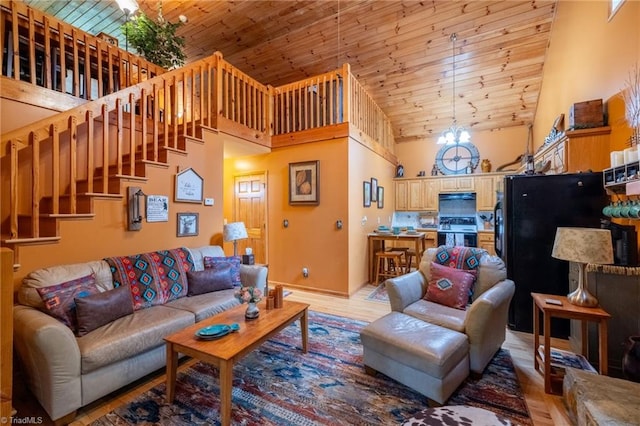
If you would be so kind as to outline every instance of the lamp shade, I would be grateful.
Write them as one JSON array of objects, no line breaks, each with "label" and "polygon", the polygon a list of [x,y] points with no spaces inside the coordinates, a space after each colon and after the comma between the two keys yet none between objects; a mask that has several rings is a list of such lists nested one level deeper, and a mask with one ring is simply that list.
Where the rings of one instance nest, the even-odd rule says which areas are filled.
[{"label": "lamp shade", "polygon": [[247,231],[243,222],[235,222],[229,223],[224,225],[223,230],[223,241],[234,241],[240,239],[244,239],[248,238]]},{"label": "lamp shade", "polygon": [[581,263],[604,264],[611,264],[614,262],[611,237],[610,231],[606,229],[590,228],[558,227],[556,234],[552,252],[552,257],[563,260]]}]

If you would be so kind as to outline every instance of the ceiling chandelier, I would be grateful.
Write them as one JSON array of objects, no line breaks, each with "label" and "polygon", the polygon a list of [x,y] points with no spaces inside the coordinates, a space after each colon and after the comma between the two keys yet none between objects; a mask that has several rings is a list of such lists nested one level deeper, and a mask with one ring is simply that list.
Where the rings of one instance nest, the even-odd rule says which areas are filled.
[{"label": "ceiling chandelier", "polygon": [[445,130],[438,139],[437,144],[452,144],[469,143],[471,138],[469,132],[462,127],[457,125],[456,116],[455,100],[456,96],[455,85],[456,62],[455,57],[455,43],[457,39],[457,33],[452,33],[449,39],[453,42],[452,55],[453,62],[452,85],[452,89],[453,95],[452,99],[453,111],[453,122],[452,126]]}]

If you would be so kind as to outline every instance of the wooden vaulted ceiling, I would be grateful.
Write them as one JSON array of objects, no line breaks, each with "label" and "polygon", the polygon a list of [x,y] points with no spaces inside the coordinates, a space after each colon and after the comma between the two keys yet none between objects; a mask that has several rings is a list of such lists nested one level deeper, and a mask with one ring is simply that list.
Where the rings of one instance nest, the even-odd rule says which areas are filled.
[{"label": "wooden vaulted ceiling", "polygon": [[[164,17],[174,23],[181,14],[187,16],[189,22],[177,32],[185,37],[188,62],[204,58],[219,50],[225,59],[260,82],[277,86],[335,69],[346,63],[391,120],[396,141],[435,140],[453,121],[453,44],[449,37],[455,32],[455,112],[457,123],[473,130],[493,130],[530,124],[533,120],[542,81],[542,72],[557,1],[530,1],[339,0],[296,1],[276,0],[163,0],[162,7]],[[103,32],[119,38],[121,48],[126,44],[119,28],[125,18],[114,0],[22,0],[32,7],[40,9],[92,34]],[[155,0],[137,0],[142,11],[152,18],[157,16],[159,3]]]}]

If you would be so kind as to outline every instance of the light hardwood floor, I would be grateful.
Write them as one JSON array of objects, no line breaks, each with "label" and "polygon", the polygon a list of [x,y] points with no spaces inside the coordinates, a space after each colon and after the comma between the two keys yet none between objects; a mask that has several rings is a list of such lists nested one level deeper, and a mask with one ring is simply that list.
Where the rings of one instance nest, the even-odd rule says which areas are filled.
[{"label": "light hardwood floor", "polygon": [[[506,343],[502,346],[510,352],[534,425],[571,425],[561,396],[548,395],[544,393],[544,385],[542,377],[533,367],[533,336],[527,333],[513,332],[508,330]],[[390,311],[388,303],[366,300],[367,296],[376,288],[372,286],[366,286],[349,298],[344,298],[293,289],[287,300],[299,301],[309,303],[311,310],[367,321],[373,321]],[[141,393],[165,381],[165,372],[161,371],[150,375],[120,391],[106,397],[80,410],[73,425],[86,425],[117,407],[129,402]],[[553,339],[552,344],[556,347],[568,349],[568,341]],[[194,360],[187,360],[180,368],[193,364]]]}]

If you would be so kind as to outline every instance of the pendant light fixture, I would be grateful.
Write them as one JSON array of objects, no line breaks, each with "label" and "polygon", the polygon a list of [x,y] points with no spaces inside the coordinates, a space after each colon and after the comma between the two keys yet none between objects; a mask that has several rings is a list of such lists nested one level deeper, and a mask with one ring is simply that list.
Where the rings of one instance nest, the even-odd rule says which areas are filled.
[{"label": "pendant light fixture", "polygon": [[452,79],[452,91],[453,95],[452,99],[453,113],[453,122],[452,126],[445,130],[438,139],[437,144],[446,144],[450,145],[452,144],[469,143],[471,138],[469,132],[465,129],[457,124],[455,102],[456,104],[456,92],[455,87],[456,77],[456,68],[455,45],[457,38],[457,33],[452,33],[449,39],[453,42],[452,55],[453,68]]}]

